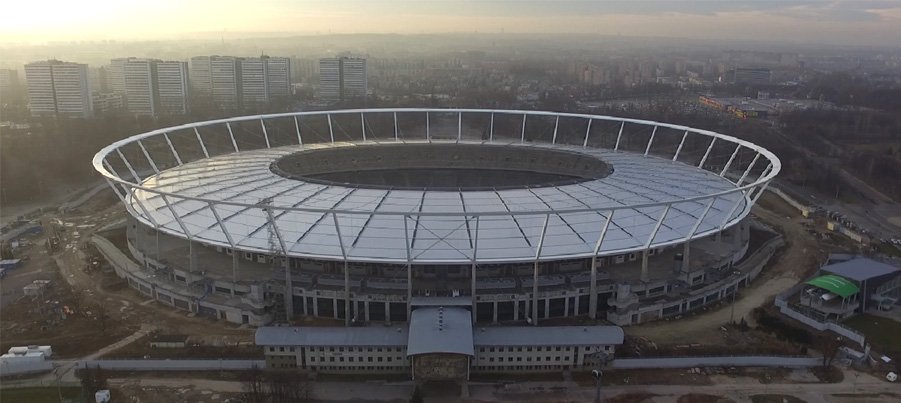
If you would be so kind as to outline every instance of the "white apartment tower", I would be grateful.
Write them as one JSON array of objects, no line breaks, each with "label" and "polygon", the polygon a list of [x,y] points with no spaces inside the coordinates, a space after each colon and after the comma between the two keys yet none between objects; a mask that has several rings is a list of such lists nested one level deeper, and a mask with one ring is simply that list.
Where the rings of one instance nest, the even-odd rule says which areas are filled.
[{"label": "white apartment tower", "polygon": [[191,62],[191,85],[199,97],[210,101],[216,107],[221,110],[236,110],[241,104],[241,93],[242,89],[241,80],[241,65],[238,58],[227,56],[214,56],[192,57]]},{"label": "white apartment tower", "polygon": [[193,95],[198,97],[207,98],[211,96],[211,75],[210,56],[197,56],[190,59],[190,83]]},{"label": "white apartment tower", "polygon": [[181,114],[186,114],[190,111],[188,100],[190,92],[188,70],[188,66],[186,62],[178,61],[160,61],[156,63],[157,73],[157,83],[159,102],[159,113],[176,115]]},{"label": "white apartment tower", "polygon": [[120,94],[125,94],[125,64],[132,58],[117,58],[111,60],[109,67],[107,69],[107,77],[106,75],[108,89],[112,92]]},{"label": "white apartment tower", "polygon": [[25,64],[26,81],[28,86],[29,106],[32,116],[46,116],[87,118],[93,116],[93,109],[87,65],[55,60],[50,60]]},{"label": "white apartment tower", "polygon": [[109,88],[115,93],[122,94],[125,99],[126,108],[132,115],[155,116],[162,114],[186,114],[188,110],[188,72],[186,63],[177,61],[164,61],[156,59],[126,58],[112,59],[108,72]]},{"label": "white apartment tower", "polygon": [[269,74],[267,84],[271,98],[281,98],[291,96],[292,66],[291,59],[286,57],[267,57],[268,71]]},{"label": "white apartment tower", "polygon": [[319,94],[322,99],[331,100],[337,100],[341,99],[341,64],[340,59],[334,58],[326,58],[320,60],[320,64],[319,68],[320,74],[320,81]]},{"label": "white apartment tower", "polygon": [[368,88],[366,59],[358,58],[344,58],[342,67],[343,79],[343,94],[345,98],[362,97],[366,96]]},{"label": "white apartment tower", "polygon": [[131,115],[142,116],[155,116],[157,112],[156,107],[157,92],[155,87],[155,60],[145,59],[136,59],[132,58],[123,64],[124,85],[124,89],[126,108]]},{"label": "white apartment tower", "polygon": [[246,108],[267,104],[270,100],[270,95],[267,83],[267,79],[269,72],[267,60],[262,58],[242,58],[239,62],[241,66],[242,104]]},{"label": "white apartment tower", "polygon": [[342,100],[350,98],[365,97],[368,91],[366,59],[341,57],[342,58],[330,58],[320,59],[320,97],[327,100]]},{"label": "white apartment tower", "polygon": [[291,75],[290,77],[291,66],[290,59],[282,57],[272,57],[263,55],[259,58],[239,58],[241,67],[242,104],[248,108],[269,103],[276,98],[284,98],[290,95]]}]

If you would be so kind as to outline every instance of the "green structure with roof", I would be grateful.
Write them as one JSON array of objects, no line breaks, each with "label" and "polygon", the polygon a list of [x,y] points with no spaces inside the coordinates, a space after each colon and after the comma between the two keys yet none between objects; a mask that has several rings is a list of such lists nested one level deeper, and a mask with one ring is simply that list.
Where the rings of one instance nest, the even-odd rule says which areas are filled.
[{"label": "green structure with roof", "polygon": [[843,298],[847,298],[859,292],[860,291],[859,287],[847,279],[836,275],[829,274],[820,276],[807,281],[806,284],[821,288],[833,293]]}]

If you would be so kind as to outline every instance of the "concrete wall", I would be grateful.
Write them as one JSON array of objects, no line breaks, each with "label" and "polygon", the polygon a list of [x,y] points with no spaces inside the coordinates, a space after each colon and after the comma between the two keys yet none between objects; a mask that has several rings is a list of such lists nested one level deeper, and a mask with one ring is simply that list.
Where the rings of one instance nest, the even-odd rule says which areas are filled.
[{"label": "concrete wall", "polygon": [[771,184],[767,189],[767,190],[776,195],[789,204],[799,210],[804,217],[808,217],[814,208],[803,203],[797,200],[790,196],[782,190],[775,187]]}]

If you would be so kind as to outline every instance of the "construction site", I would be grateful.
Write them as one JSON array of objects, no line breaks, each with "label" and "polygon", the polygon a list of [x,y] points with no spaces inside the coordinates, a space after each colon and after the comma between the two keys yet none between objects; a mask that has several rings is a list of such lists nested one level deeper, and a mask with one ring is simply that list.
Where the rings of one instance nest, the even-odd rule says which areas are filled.
[{"label": "construction site", "polygon": [[[4,217],[3,274],[0,301],[0,352],[19,346],[52,346],[53,356],[46,370],[2,378],[0,392],[3,399],[18,399],[42,388],[64,387],[80,391],[91,364],[104,365],[104,376],[114,398],[136,401],[246,401],[252,382],[247,380],[257,363],[271,362],[255,339],[258,326],[274,322],[311,327],[362,325],[356,322],[390,322],[393,315],[409,318],[409,312],[384,304],[370,312],[370,304],[346,304],[340,275],[335,275],[332,310],[314,310],[303,295],[286,305],[284,295],[269,295],[268,320],[253,321],[168,303],[117,272],[116,263],[98,249],[112,246],[123,255],[144,255],[144,276],[153,279],[152,259],[191,267],[198,255],[222,259],[220,278],[230,278],[232,258],[213,248],[197,251],[198,247],[132,227],[134,211],[126,212],[113,190],[104,189],[71,195],[64,207],[42,208],[18,217]],[[539,308],[525,295],[523,308],[506,320],[498,306],[474,305],[472,322],[540,321],[540,326],[607,326],[624,320],[625,339],[616,348],[616,364],[607,364],[602,383],[591,376],[590,366],[557,371],[475,373],[468,378],[465,396],[437,387],[422,390],[427,401],[583,401],[592,398],[597,383],[602,384],[607,402],[671,401],[690,402],[737,401],[894,401],[900,397],[888,374],[897,373],[898,341],[879,337],[880,333],[899,327],[895,311],[862,314],[857,330],[872,341],[865,346],[836,338],[836,333],[817,329],[783,314],[773,301],[815,274],[832,253],[854,250],[856,246],[846,238],[824,229],[823,217],[808,217],[778,194],[762,190],[744,219],[754,222],[753,227],[722,238],[744,240],[748,249],[773,248],[755,275],[716,298],[695,307],[659,314],[615,315],[617,306],[607,306],[607,297],[596,313],[615,312],[604,317],[567,300],[559,311],[549,297]],[[305,369],[290,369],[301,376],[306,401],[407,401],[420,384],[401,373],[339,375]],[[217,289],[213,281],[195,293],[190,303],[198,305],[235,297],[247,279],[236,275],[230,289]],[[682,357],[742,357],[761,364],[706,363],[670,366],[666,360]],[[252,256],[253,261],[240,261],[241,270],[257,270],[281,282],[281,266],[269,259]],[[278,244],[279,233],[261,230],[261,249],[277,255],[286,248]],[[636,262],[621,267],[649,271],[651,281],[670,270]],[[658,359],[663,360],[654,368],[627,366],[632,363]],[[434,287],[434,279],[417,278],[411,287]],[[160,366],[161,361],[186,361],[184,368]],[[470,284],[448,276],[444,282],[460,282],[459,290]],[[621,278],[615,281],[638,281],[638,273]],[[187,361],[208,363],[192,370]],[[394,275],[369,271],[374,278]],[[660,254],[668,263],[674,256]],[[142,239],[142,248],[131,246]],[[692,252],[701,262],[704,255]]]}]

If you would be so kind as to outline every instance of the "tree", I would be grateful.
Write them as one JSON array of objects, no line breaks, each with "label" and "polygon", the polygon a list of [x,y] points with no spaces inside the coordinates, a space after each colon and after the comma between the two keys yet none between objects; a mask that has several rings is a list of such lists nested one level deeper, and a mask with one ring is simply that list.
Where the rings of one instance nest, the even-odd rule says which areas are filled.
[{"label": "tree", "polygon": [[245,398],[248,403],[264,403],[266,400],[266,395],[264,389],[264,375],[262,370],[255,365],[250,369],[240,374],[240,379],[244,385],[245,393]]},{"label": "tree", "polygon": [[307,401],[309,397],[309,390],[306,375],[296,371],[268,371],[265,376],[268,393],[269,402],[276,403],[295,403]]},{"label": "tree", "polygon": [[842,338],[830,332],[824,332],[816,339],[815,346],[823,355],[822,367],[826,367],[830,366],[837,355],[839,349],[842,345]]}]

